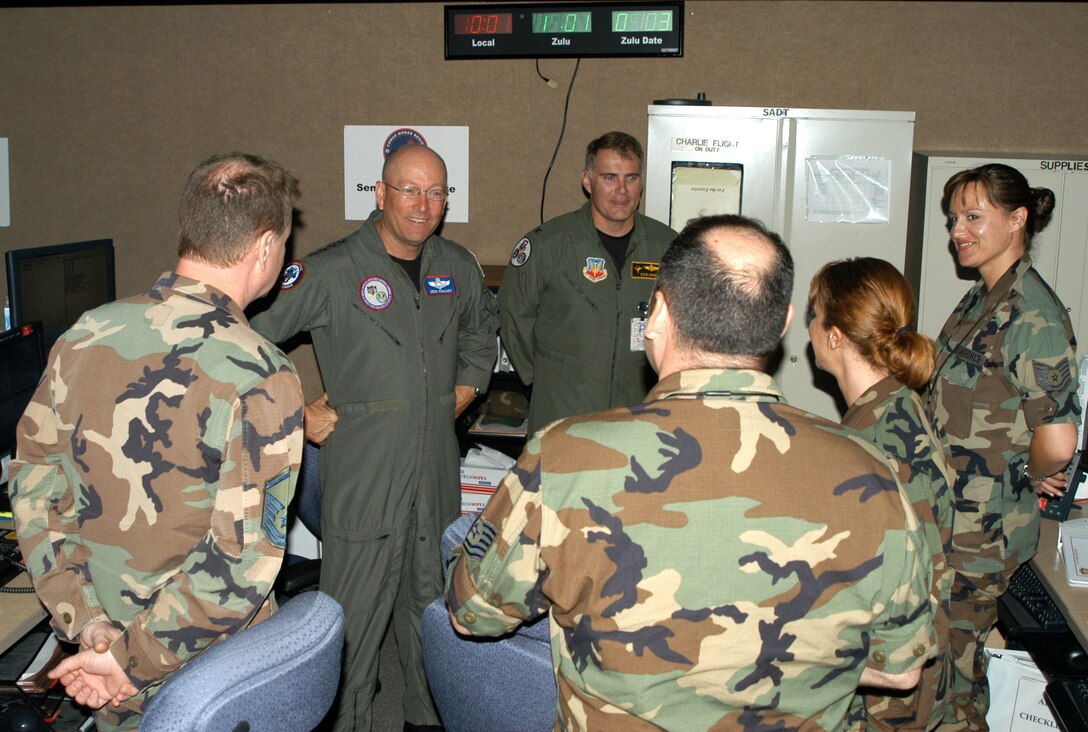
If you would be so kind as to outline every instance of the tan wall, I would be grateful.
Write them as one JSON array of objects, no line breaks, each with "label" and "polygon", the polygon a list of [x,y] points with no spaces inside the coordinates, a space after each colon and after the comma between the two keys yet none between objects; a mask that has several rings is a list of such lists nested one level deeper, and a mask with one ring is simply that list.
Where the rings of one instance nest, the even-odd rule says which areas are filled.
[{"label": "tan wall", "polygon": [[[502,264],[516,240],[539,220],[541,185],[561,124],[565,91],[576,61],[546,58],[540,66],[561,85],[553,91],[538,78],[532,60],[444,61],[442,3],[360,3],[340,4],[0,9],[0,137],[9,138],[12,226],[0,230],[0,250],[110,236],[117,247],[119,296],[137,293],[174,262],[177,194],[193,165],[210,154],[239,148],[277,159],[303,181],[302,226],[294,236],[294,253],[302,255],[356,228],[343,214],[343,126],[347,124],[469,125],[472,155],[470,224],[448,224],[442,233],[471,247],[485,264]],[[625,129],[645,139],[647,103],[704,91],[716,105],[905,110],[917,112],[915,149],[1087,154],[1088,3],[714,2],[688,0],[683,59],[583,59],[574,86],[565,138],[548,185],[546,218],[581,205],[579,175],[585,142],[607,129]],[[311,397],[320,389],[308,346],[294,350]]]}]

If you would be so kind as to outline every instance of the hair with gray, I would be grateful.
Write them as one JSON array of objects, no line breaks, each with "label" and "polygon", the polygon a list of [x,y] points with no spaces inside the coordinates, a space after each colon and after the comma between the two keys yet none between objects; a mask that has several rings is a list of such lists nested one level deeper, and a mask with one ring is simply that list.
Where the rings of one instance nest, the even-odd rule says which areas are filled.
[{"label": "hair with gray", "polygon": [[[794,270],[792,256],[780,237],[756,220],[737,215],[716,215],[691,220],[669,247],[663,257],[655,286],[665,297],[676,328],[678,345],[688,351],[740,357],[765,357],[777,350],[786,322],[793,286]],[[730,262],[727,250],[721,256],[708,245],[708,234],[721,228],[759,237],[772,247],[774,255],[765,267],[737,267]]]},{"label": "hair with gray", "polygon": [[190,175],[183,189],[179,209],[179,256],[222,267],[233,265],[240,261],[259,236],[269,231],[280,234],[288,230],[292,222],[294,203],[300,195],[297,179],[276,163],[251,154],[230,153],[213,156],[201,163]]},{"label": "hair with gray", "polygon": [[943,214],[949,216],[953,197],[960,196],[962,201],[969,185],[974,184],[978,197],[985,196],[992,204],[1010,213],[1023,206],[1028,213],[1025,228],[1025,250],[1029,251],[1034,235],[1044,229],[1049,222],[1055,203],[1055,195],[1049,188],[1031,187],[1023,174],[1013,167],[998,163],[991,163],[973,169],[956,172],[945,184],[941,203]]},{"label": "hair with gray", "polygon": [[637,139],[628,133],[617,131],[610,131],[592,141],[587,145],[585,159],[585,169],[593,173],[598,153],[603,150],[612,150],[624,157],[629,157],[637,159],[641,169],[644,159],[643,147]]}]

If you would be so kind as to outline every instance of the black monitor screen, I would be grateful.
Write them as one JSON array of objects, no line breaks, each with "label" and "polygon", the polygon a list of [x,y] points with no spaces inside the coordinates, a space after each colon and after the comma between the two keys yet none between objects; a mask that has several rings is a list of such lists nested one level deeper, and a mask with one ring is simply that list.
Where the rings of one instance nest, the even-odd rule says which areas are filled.
[{"label": "black monitor screen", "polygon": [[35,391],[44,369],[44,358],[42,329],[35,323],[0,332],[0,454],[5,460],[15,448],[17,425]]},{"label": "black monitor screen", "polygon": [[45,344],[47,348],[86,311],[115,299],[114,256],[112,239],[104,239],[51,246],[13,250],[6,253],[7,279],[12,327],[32,322],[40,322],[45,332]]}]

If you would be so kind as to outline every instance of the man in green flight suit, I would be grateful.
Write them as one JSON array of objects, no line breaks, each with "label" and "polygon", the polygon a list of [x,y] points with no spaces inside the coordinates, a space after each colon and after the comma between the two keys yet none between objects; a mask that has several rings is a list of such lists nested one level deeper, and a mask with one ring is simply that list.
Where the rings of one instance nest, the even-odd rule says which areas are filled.
[{"label": "man in green flight suit", "polygon": [[533,385],[528,418],[529,435],[553,420],[640,401],[656,380],[645,358],[642,333],[661,256],[677,232],[638,212],[643,186],[644,153],[640,142],[629,134],[613,130],[588,144],[581,184],[591,199],[579,210],[551,219],[527,234],[515,246],[499,292],[502,343],[521,381]]},{"label": "man in green flight suit", "polygon": [[762,371],[790,322],[793,261],[780,238],[741,216],[715,216],[690,222],[664,256],[646,328],[647,356],[661,378],[641,404],[556,421],[537,433],[470,530],[449,571],[446,598],[455,627],[463,633],[494,637],[547,613],[558,691],[558,730],[842,729],[858,685],[912,688],[935,647],[929,593],[932,564],[918,520],[884,454],[851,430],[788,405],[775,381]]},{"label": "man in green flight suit", "polygon": [[380,645],[391,621],[405,679],[405,729],[436,726],[440,723],[425,680],[420,643],[422,609],[441,594],[440,534],[460,513],[459,449],[454,430],[454,416],[488,386],[496,354],[497,307],[473,253],[456,243],[434,235],[444,213],[447,190],[446,166],[439,155],[422,145],[405,145],[388,155],[376,191],[377,209],[357,232],[287,266],[275,303],[252,321],[255,329],[278,343],[303,330],[311,333],[328,400],[307,407],[307,434],[324,442],[321,458],[323,554],[320,587],[342,604],[346,617],[346,646],[335,730],[370,730]]}]

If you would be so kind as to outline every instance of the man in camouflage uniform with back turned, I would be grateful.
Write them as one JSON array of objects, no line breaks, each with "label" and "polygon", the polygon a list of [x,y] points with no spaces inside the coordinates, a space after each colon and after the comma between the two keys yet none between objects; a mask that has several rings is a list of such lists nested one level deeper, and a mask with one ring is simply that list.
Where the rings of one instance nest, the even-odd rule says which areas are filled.
[{"label": "man in camouflage uniform with back turned", "polygon": [[648,359],[661,378],[642,404],[559,421],[536,435],[468,534],[447,583],[447,603],[459,632],[496,636],[547,611],[559,692],[559,729],[841,729],[858,684],[911,689],[934,646],[928,596],[932,568],[922,531],[885,457],[847,429],[787,405],[774,379],[761,371],[791,320],[792,259],[780,239],[757,223],[739,216],[715,216],[691,222],[664,255],[646,331]]},{"label": "man in camouflage uniform with back turned", "polygon": [[269,593],[284,555],[286,510],[293,493],[302,451],[303,399],[299,380],[287,356],[248,326],[243,307],[269,291],[278,278],[298,193],[297,181],[277,164],[252,156],[236,154],[209,159],[193,172],[181,194],[179,258],[175,271],[164,273],[149,292],[89,311],[57,342],[37,391],[19,425],[18,453],[12,464],[12,504],[20,543],[39,598],[50,612],[55,633],[82,648],[51,672],[77,701],[97,709],[98,730],[136,729],[145,704],[170,674],[207,647],[267,617],[273,608]]}]

